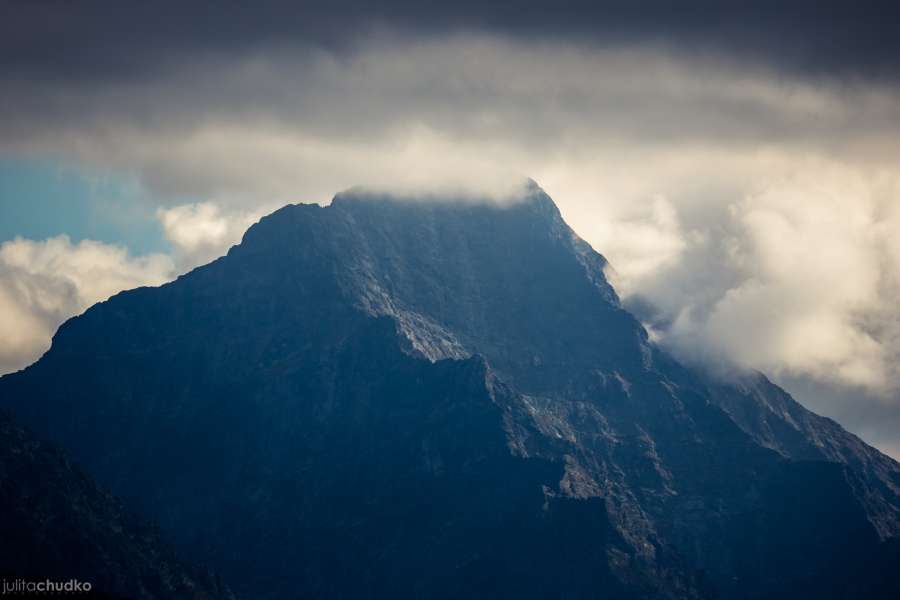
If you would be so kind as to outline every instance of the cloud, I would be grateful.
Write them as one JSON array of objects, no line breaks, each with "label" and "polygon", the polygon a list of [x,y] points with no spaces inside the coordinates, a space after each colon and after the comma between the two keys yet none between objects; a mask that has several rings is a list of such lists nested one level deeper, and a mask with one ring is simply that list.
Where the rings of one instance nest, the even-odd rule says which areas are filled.
[{"label": "cloud", "polygon": [[[854,386],[889,397],[900,393],[900,311],[896,306],[900,266],[896,259],[900,242],[893,233],[900,225],[897,201],[900,196],[900,177],[816,161],[786,169],[787,173],[730,204],[728,216],[718,230],[707,228],[681,238],[708,255],[700,259],[683,252],[652,270],[634,274],[627,282],[627,294],[642,296],[662,314],[653,314],[665,342],[681,354],[708,362],[718,355],[745,367],[761,369],[772,374],[800,375],[827,382]],[[713,272],[728,272],[713,285],[697,285],[696,277]],[[688,277],[688,290],[671,281],[681,277]],[[717,262],[710,270],[703,265]]]},{"label": "cloud", "polygon": [[614,0],[571,0],[563,3],[540,0],[527,0],[514,4],[465,0],[449,3],[426,3],[407,0],[373,3],[360,0],[310,0],[300,3],[277,0],[261,0],[250,6],[230,2],[226,11],[219,2],[201,0],[189,3],[161,0],[145,7],[98,0],[84,0],[78,3],[20,2],[9,5],[0,24],[0,70],[24,78],[66,79],[76,77],[97,80],[113,77],[142,76],[193,55],[235,55],[273,46],[326,48],[337,53],[350,53],[365,39],[377,34],[398,39],[420,39],[468,31],[541,43],[569,42],[594,47],[618,45],[654,45],[662,49],[689,48],[696,52],[770,64],[795,71],[897,76],[900,51],[900,21],[895,1],[877,0],[850,3],[833,0],[752,3],[685,1],[674,7],[667,0],[647,0],[637,3]]},{"label": "cloud", "polygon": [[179,272],[208,262],[226,252],[229,247],[239,242],[246,229],[268,211],[264,210],[250,211],[225,212],[210,201],[157,209],[157,217],[163,227],[164,235],[173,245],[174,255]]},{"label": "cloud", "polygon": [[51,336],[64,320],[124,289],[145,285],[159,285],[173,276],[174,266],[170,258],[159,253],[133,258],[124,248],[87,240],[74,244],[64,235],[40,241],[19,238],[0,244],[0,336],[4,341],[0,346],[0,373],[15,371],[34,361],[49,348]]},{"label": "cloud", "polygon": [[[548,45],[461,33],[448,37],[395,43],[378,38],[360,42],[357,53],[338,55],[324,51],[274,47],[236,56],[192,56],[138,79],[8,82],[0,102],[0,153],[37,156],[60,155],[92,165],[135,173],[147,189],[165,202],[184,203],[184,197],[254,207],[267,202],[312,201],[326,203],[337,190],[359,184],[409,186],[460,179],[496,187],[497,173],[535,176],[568,165],[595,170],[584,175],[600,182],[650,160],[667,162],[659,167],[685,169],[677,157],[696,157],[705,152],[718,164],[737,152],[748,154],[763,146],[783,147],[798,153],[819,152],[853,161],[892,162],[900,153],[895,123],[900,122],[899,92],[889,84],[854,86],[841,81],[792,78],[760,68],[744,68],[720,57],[626,47],[594,49],[566,43]],[[708,169],[697,168],[696,177],[709,177]]]},{"label": "cloud", "polygon": [[616,266],[611,266],[608,274],[615,284],[620,295],[631,296],[631,284],[654,276],[669,265],[680,260],[687,245],[686,235],[681,227],[675,207],[664,196],[656,195],[645,202],[635,205],[634,209],[616,219],[598,221],[591,235],[594,239],[606,241],[603,247],[605,252],[612,252],[616,259]]},{"label": "cloud", "polygon": [[900,416],[900,310],[896,305],[900,267],[897,172],[900,167],[900,90],[891,79],[857,78],[744,60],[732,54],[637,42],[583,44],[574,39],[509,35],[474,28],[423,37],[367,34],[343,48],[254,40],[240,50],[211,47],[125,75],[112,69],[92,77],[0,76],[0,155],[57,156],[74,163],[133,174],[158,205],[157,216],[173,248],[174,273],[222,253],[258,215],[286,202],[328,202],[335,192],[359,184],[410,191],[434,186],[470,188],[499,196],[513,178],[531,176],[547,189],[573,227],[612,261],[617,288],[663,344],[686,360],[731,363],[772,373],[812,408],[837,417],[874,439],[890,440]]}]

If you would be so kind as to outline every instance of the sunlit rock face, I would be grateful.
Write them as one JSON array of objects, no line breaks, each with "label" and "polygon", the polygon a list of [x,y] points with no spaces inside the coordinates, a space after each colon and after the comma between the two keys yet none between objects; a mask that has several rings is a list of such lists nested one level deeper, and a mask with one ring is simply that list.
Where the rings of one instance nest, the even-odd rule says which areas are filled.
[{"label": "sunlit rock face", "polygon": [[23,422],[69,449],[92,475],[161,527],[185,555],[221,571],[237,592],[252,598],[316,597],[763,598],[894,596],[900,527],[900,466],[826,419],[815,416],[757,373],[727,383],[686,368],[652,344],[638,321],[623,309],[603,273],[607,262],[566,226],[550,197],[530,182],[515,203],[400,199],[359,190],[339,194],[330,206],[289,205],[254,224],[229,254],[166,285],[124,292],[62,325],[49,352],[34,366],[0,380],[0,398]]}]

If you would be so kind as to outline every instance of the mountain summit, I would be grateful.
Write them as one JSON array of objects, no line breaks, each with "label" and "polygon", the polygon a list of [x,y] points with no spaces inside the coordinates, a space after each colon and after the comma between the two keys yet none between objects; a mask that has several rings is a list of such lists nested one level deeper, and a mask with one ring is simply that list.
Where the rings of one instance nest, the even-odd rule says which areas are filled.
[{"label": "mountain summit", "polygon": [[725,384],[685,367],[650,342],[641,324],[622,307],[604,275],[605,260],[567,226],[551,198],[531,182],[518,200],[507,205],[445,200],[414,202],[357,190],[337,195],[330,207],[291,204],[262,219],[225,256],[164,286],[123,292],[63,324],[45,356],[31,367],[0,379],[0,403],[39,434],[63,446],[94,477],[140,514],[156,522],[187,558],[214,567],[242,597],[484,598],[696,598],[897,597],[900,524],[900,466],[828,420],[808,411],[758,373]]}]

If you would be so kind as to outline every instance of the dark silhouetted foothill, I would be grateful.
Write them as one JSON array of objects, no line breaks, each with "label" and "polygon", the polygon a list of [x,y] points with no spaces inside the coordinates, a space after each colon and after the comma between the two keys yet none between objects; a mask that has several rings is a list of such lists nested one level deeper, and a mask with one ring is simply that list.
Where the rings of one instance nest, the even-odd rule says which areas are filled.
[{"label": "dark silhouetted foothill", "polygon": [[[234,596],[218,577],[205,570],[185,565],[161,538],[157,530],[125,509],[120,502],[101,489],[57,448],[41,441],[15,424],[6,414],[0,414],[0,573],[2,597],[24,597],[68,596],[85,598],[157,600],[180,598],[191,600],[233,600]],[[25,582],[59,585],[65,593],[28,592]]]}]

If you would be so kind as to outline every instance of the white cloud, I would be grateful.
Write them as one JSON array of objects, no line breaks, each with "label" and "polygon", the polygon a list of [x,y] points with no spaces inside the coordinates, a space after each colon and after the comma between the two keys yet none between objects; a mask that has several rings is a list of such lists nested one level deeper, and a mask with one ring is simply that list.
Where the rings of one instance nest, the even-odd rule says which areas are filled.
[{"label": "white cloud", "polygon": [[239,242],[244,232],[267,211],[224,211],[214,203],[204,202],[177,206],[170,208],[158,208],[157,217],[163,228],[164,234],[173,246],[175,259],[180,272],[207,262],[226,253],[229,247]]},{"label": "white cloud", "polygon": [[682,229],[675,207],[663,196],[657,195],[644,202],[634,203],[624,213],[604,219],[592,219],[593,228],[583,233],[595,240],[603,240],[600,249],[615,258],[615,265],[611,266],[609,274],[620,295],[629,295],[633,284],[650,277],[680,260],[687,245],[686,234]]},{"label": "white cloud", "polygon": [[[900,198],[900,179],[819,161],[793,167],[799,169],[732,204],[728,226],[720,230],[720,246],[729,248],[719,259],[735,278],[717,290],[715,299],[704,298],[711,288],[668,305],[664,290],[651,289],[648,296],[670,311],[669,343],[682,352],[724,356],[743,366],[761,369],[777,375],[781,372],[857,386],[888,397],[900,390],[897,324],[900,313],[895,301],[900,270],[895,258],[900,239],[887,233],[900,230],[895,207]],[[654,278],[668,279],[666,272],[655,272]],[[705,236],[715,235],[716,231],[704,231]]]},{"label": "white cloud", "polygon": [[131,257],[124,248],[87,240],[74,244],[64,235],[40,241],[19,238],[0,244],[0,336],[4,341],[0,346],[0,373],[15,371],[34,361],[49,347],[51,336],[64,320],[124,289],[145,285],[159,285],[173,276],[174,266],[170,258],[159,254]]}]

